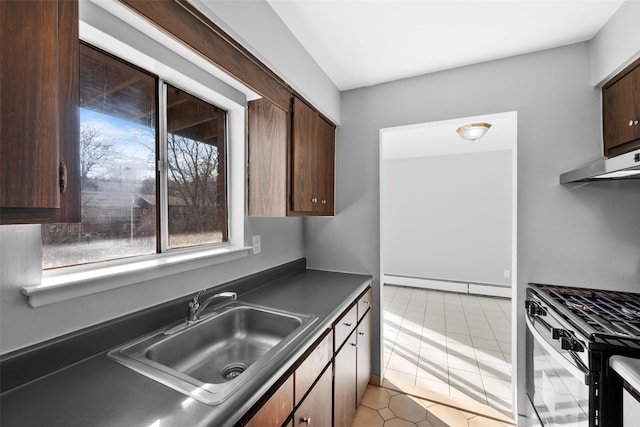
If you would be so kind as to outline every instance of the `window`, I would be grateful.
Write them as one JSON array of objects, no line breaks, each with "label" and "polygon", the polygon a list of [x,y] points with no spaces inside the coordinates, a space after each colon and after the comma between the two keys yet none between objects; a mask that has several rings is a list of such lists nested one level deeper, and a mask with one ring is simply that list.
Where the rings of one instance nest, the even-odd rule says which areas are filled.
[{"label": "window", "polygon": [[226,158],[226,112],[134,66],[85,44],[80,45],[80,117],[82,222],[78,224],[54,224],[42,226],[43,269],[54,268],[150,254],[182,248],[228,242]]},{"label": "window", "polygon": [[166,85],[167,114],[168,216],[168,249],[227,241],[225,171],[225,112],[170,85]]}]

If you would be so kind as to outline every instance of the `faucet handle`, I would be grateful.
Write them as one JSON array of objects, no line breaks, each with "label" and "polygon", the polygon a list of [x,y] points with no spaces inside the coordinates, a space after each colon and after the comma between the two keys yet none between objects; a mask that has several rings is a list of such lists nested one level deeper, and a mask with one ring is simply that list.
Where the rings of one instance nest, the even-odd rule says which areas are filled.
[{"label": "faucet handle", "polygon": [[206,290],[201,290],[195,295],[193,297],[189,303],[189,306],[191,310],[197,310],[199,307],[199,298],[205,291]]},{"label": "faucet handle", "polygon": [[196,293],[188,304],[189,310],[188,309],[187,321],[188,323],[196,320],[196,314],[200,307],[199,300],[199,298],[204,291],[205,293],[205,289]]}]

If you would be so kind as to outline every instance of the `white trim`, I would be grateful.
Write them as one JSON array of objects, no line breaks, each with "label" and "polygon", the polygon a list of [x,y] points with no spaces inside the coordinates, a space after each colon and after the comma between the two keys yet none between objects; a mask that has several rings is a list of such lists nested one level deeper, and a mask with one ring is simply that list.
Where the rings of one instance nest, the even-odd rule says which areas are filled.
[{"label": "white trim", "polygon": [[23,287],[21,292],[28,297],[29,305],[34,308],[54,303],[136,284],[166,276],[210,266],[243,258],[249,253],[251,247],[240,247],[227,246],[206,249],[175,251],[165,254],[156,254],[143,257],[136,257],[134,262],[129,259],[77,266],[45,271],[40,285]]}]

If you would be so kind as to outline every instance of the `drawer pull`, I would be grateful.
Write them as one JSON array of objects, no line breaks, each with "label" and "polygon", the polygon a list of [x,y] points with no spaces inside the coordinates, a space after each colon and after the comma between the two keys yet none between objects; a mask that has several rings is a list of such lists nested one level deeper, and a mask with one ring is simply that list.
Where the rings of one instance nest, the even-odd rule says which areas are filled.
[{"label": "drawer pull", "polygon": [[366,334],[363,332],[359,332],[358,335],[363,336]]},{"label": "drawer pull", "polygon": [[344,325],[348,327],[350,327],[354,324],[347,322],[345,322]]},{"label": "drawer pull", "polygon": [[311,418],[309,417],[301,417],[300,420],[301,423],[306,423],[304,424],[310,425],[311,423]]}]

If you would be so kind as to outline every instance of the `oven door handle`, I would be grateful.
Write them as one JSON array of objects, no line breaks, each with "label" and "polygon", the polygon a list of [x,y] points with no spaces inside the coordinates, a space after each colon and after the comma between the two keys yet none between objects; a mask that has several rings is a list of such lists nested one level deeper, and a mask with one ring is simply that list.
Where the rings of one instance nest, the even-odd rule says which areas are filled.
[{"label": "oven door handle", "polygon": [[561,355],[543,336],[535,327],[527,314],[525,316],[527,327],[532,334],[534,338],[544,349],[548,353],[553,356],[556,361],[566,370],[572,374],[576,378],[583,380],[585,385],[589,385],[590,381],[589,380],[590,374],[588,369],[581,361],[574,359],[575,365]]}]

